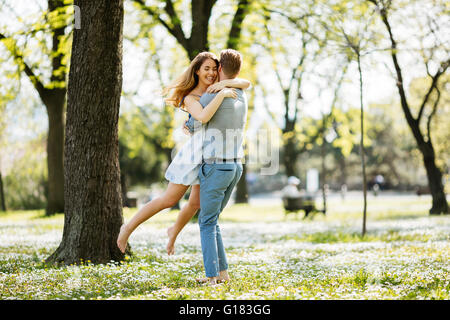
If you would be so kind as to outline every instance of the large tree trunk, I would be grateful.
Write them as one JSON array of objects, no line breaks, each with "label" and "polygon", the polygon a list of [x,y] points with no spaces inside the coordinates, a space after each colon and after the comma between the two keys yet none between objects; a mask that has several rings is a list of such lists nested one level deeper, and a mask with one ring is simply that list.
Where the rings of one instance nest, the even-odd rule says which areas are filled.
[{"label": "large tree trunk", "polygon": [[48,179],[48,194],[46,211],[46,215],[50,215],[64,212],[64,174],[63,163],[64,141],[64,128],[65,124],[64,117],[65,91],[62,94],[62,99],[57,99],[56,103],[47,105],[48,123],[49,127],[48,131],[47,146],[47,157]]},{"label": "large tree trunk", "polygon": [[[52,56],[51,60],[52,66],[52,73],[50,80],[55,87],[51,89],[47,88],[40,94],[47,110],[49,130],[48,128],[47,151],[48,185],[48,193],[46,215],[50,215],[64,212],[64,171],[63,164],[64,142],[64,129],[65,125],[64,114],[64,109],[66,101],[66,75],[64,68],[62,61],[64,57],[60,49],[61,37],[65,35],[66,24],[58,25],[52,24]],[[58,12],[58,10],[66,6],[63,0],[48,0],[48,7],[50,12]]]},{"label": "large tree trunk", "polygon": [[188,40],[188,46],[189,47],[185,48],[188,54],[191,61],[194,59],[197,54],[203,51],[209,51],[208,35],[209,23],[209,19],[211,15],[212,8],[217,0],[192,0],[191,3],[192,25],[192,31],[189,39]]},{"label": "large tree trunk", "polygon": [[419,148],[421,150],[428,180],[428,183],[432,197],[432,207],[429,212],[431,214],[450,213],[448,205],[444,191],[444,187],[442,181],[442,173],[438,168],[435,163],[435,153],[432,144],[424,142]]},{"label": "large tree trunk", "polygon": [[94,263],[105,263],[122,260],[124,256],[117,247],[116,242],[120,227],[123,222],[118,153],[118,123],[122,82],[122,43],[123,21],[123,0],[79,0],[74,3],[80,7],[81,15],[81,29],[75,29],[72,49],[71,66],[69,76],[65,151],[64,149],[65,184],[65,218],[62,242],[56,251],[47,259],[47,263],[57,263],[70,264],[88,260]]}]

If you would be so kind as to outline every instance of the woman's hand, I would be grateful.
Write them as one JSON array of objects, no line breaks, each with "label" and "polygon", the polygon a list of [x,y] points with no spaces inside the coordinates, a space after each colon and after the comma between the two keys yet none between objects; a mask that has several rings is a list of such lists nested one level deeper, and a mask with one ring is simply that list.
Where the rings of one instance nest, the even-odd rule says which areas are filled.
[{"label": "woman's hand", "polygon": [[223,89],[226,88],[231,88],[248,89],[251,85],[250,81],[249,81],[245,79],[237,78],[233,78],[235,79],[226,79],[213,84],[208,87],[206,91],[208,93],[213,93],[218,92]]},{"label": "woman's hand", "polygon": [[218,92],[222,90],[226,87],[224,83],[225,82],[218,82],[209,86],[206,91],[208,93],[213,93]]},{"label": "woman's hand", "polygon": [[186,125],[186,124],[188,120],[186,120],[183,125],[183,126],[182,130],[185,135],[191,136],[192,134],[189,129]]},{"label": "woman's hand", "polygon": [[235,99],[237,98],[237,94],[235,90],[236,89],[228,88],[224,88],[218,93],[220,94],[225,98],[227,97]]}]

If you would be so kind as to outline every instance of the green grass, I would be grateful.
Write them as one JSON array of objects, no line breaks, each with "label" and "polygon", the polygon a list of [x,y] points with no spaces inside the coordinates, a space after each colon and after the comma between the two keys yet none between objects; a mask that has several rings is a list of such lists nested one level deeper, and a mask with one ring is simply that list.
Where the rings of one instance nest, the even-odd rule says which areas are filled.
[{"label": "green grass", "polygon": [[[188,224],[177,239],[175,255],[170,257],[165,254],[166,228],[174,222],[178,211],[165,211],[141,225],[130,238],[134,254],[121,264],[114,262],[103,265],[84,264],[64,267],[46,266],[43,262],[57,247],[61,239],[64,220],[62,214],[46,218],[42,211],[14,211],[0,214],[0,299],[421,299],[450,299],[450,216],[428,216],[429,198],[370,198],[368,208],[367,235],[361,238],[361,214],[362,202],[358,200],[334,200],[329,202],[329,211],[326,216],[319,214],[304,220],[291,215],[285,216],[282,206],[235,205],[228,208],[221,214],[220,223],[226,248],[232,282],[216,287],[205,287],[195,283],[195,278],[204,276],[198,228],[196,223]],[[124,209],[124,216],[127,221],[137,209]]]}]

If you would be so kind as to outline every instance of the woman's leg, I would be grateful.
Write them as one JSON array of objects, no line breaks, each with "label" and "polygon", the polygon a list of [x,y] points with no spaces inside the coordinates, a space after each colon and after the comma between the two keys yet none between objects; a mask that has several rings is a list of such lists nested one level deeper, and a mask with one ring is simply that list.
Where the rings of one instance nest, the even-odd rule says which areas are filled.
[{"label": "woman's leg", "polygon": [[174,224],[174,225],[168,228],[167,233],[169,237],[169,240],[166,248],[169,255],[174,254],[174,244],[179,233],[184,227],[192,218],[196,213],[200,207],[200,185],[193,185],[191,191],[188,203],[185,205],[179,213],[177,219]]},{"label": "woman's leg", "polygon": [[117,240],[117,244],[120,250],[124,253],[126,248],[128,239],[132,232],[142,223],[157,213],[164,209],[169,208],[175,205],[181,198],[185,193],[189,186],[178,184],[169,183],[167,188],[163,195],[159,197],[152,200],[146,204],[133,216],[131,220],[127,223],[121,226],[120,232]]}]

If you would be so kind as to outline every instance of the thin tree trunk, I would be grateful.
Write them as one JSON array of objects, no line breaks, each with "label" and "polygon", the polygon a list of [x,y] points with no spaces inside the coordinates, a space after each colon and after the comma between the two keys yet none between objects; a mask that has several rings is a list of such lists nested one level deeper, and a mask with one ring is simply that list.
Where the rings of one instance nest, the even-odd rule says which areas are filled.
[{"label": "thin tree trunk", "polygon": [[6,211],[6,206],[4,192],[4,187],[3,185],[2,174],[0,170],[0,211]]},{"label": "thin tree trunk", "polygon": [[326,126],[326,120],[327,116],[324,116],[322,124],[322,142],[321,149],[322,171],[321,179],[322,191],[322,195],[323,209],[325,213],[327,210],[327,202],[326,195],[327,191],[326,188],[327,174],[325,158],[326,158],[325,134]]},{"label": "thin tree trunk", "polygon": [[323,208],[325,214],[327,210],[327,169],[325,159],[326,161],[326,140],[325,133],[330,119],[333,115],[334,110],[335,106],[341,86],[348,69],[349,60],[347,60],[348,63],[345,65],[340,76],[335,89],[333,99],[330,107],[330,111],[327,115],[323,115],[322,122],[321,136],[322,136],[321,154],[322,162],[322,188]]},{"label": "thin tree trunk", "polygon": [[360,88],[360,99],[361,117],[360,122],[361,120],[361,131],[360,146],[361,162],[362,166],[363,184],[363,216],[362,233],[363,238],[366,233],[367,207],[367,182],[366,173],[365,160],[364,137],[364,117],[363,94],[363,82],[361,65],[360,56],[359,52],[357,52],[357,59],[359,75]]},{"label": "thin tree trunk", "polygon": [[249,203],[248,188],[246,177],[247,171],[247,167],[246,163],[243,163],[243,168],[242,175],[240,179],[237,184],[236,189],[235,203]]},{"label": "thin tree trunk", "polygon": [[[286,141],[283,147],[283,162],[285,169],[285,173],[288,177],[291,176],[297,176],[296,173],[296,166],[298,155],[297,147],[295,145],[294,137],[289,137]],[[292,131],[288,131],[292,133],[294,132]]]},{"label": "thin tree trunk", "polygon": [[339,160],[339,171],[340,173],[339,178],[340,186],[347,185],[347,175],[348,177],[347,171],[347,167],[346,158],[342,154],[341,152],[338,156]]},{"label": "thin tree trunk", "polygon": [[74,30],[68,92],[66,135],[64,155],[65,181],[65,216],[62,242],[56,251],[47,259],[47,263],[71,264],[89,260],[93,263],[105,263],[122,260],[124,256],[117,247],[116,242],[123,221],[118,152],[118,123],[122,82],[122,43],[123,21],[123,0],[76,0],[74,4],[80,7],[81,15],[81,29]]}]

